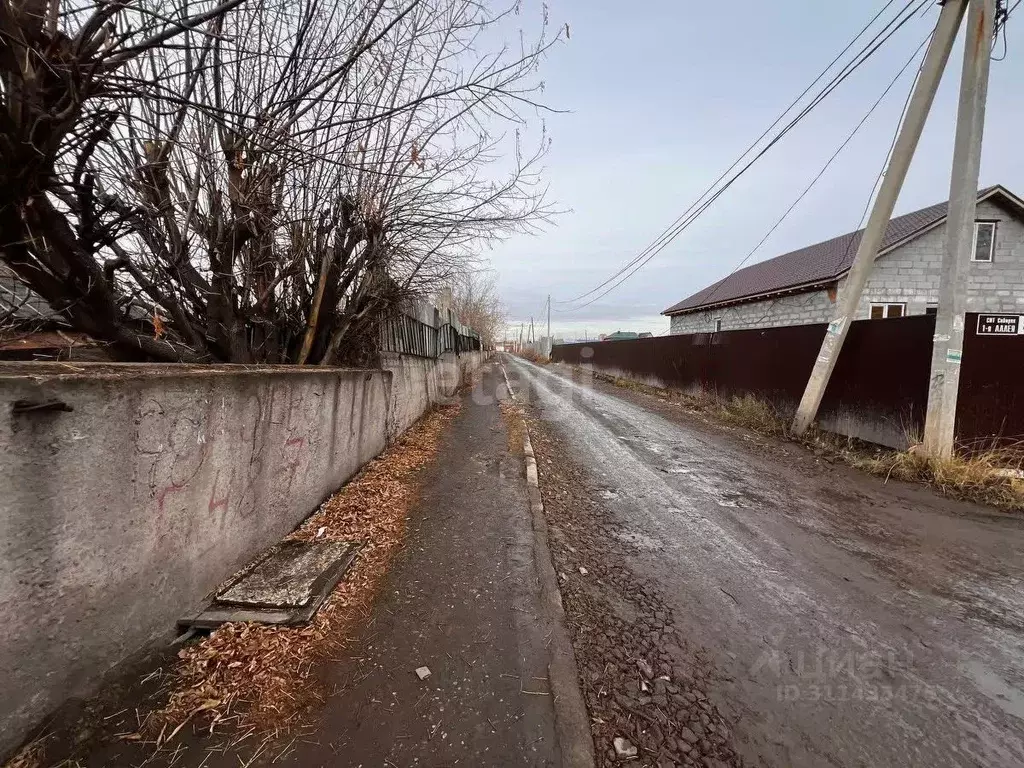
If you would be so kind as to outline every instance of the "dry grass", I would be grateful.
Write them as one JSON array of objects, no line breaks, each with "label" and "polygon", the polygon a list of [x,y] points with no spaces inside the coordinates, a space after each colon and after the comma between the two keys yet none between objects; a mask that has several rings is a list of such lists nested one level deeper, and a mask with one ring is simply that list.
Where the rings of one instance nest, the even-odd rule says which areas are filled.
[{"label": "dry grass", "polygon": [[973,447],[948,459],[937,460],[926,457],[915,446],[906,451],[882,449],[825,432],[813,431],[798,439],[789,432],[789,420],[770,403],[749,394],[725,400],[711,393],[693,395],[677,392],[595,372],[594,376],[624,388],[678,401],[691,413],[709,420],[752,431],[765,436],[785,438],[861,470],[889,479],[926,484],[949,497],[986,504],[1010,511],[1024,510],[1024,445],[1012,447]]},{"label": "dry grass", "polygon": [[727,401],[717,401],[717,410],[721,419],[731,425],[749,429],[762,434],[775,436],[786,434],[788,430],[786,421],[773,405],[748,393],[740,397],[734,397]]},{"label": "dry grass", "polygon": [[525,348],[518,353],[518,356],[538,365],[546,365],[549,363],[549,359],[535,350],[529,348]]},{"label": "dry grass", "polygon": [[158,748],[186,723],[200,721],[211,731],[223,722],[236,721],[238,726],[280,731],[298,724],[309,709],[324,698],[316,671],[317,664],[336,655],[349,639],[351,630],[368,614],[372,601],[392,558],[402,545],[408,511],[416,495],[416,474],[435,456],[442,431],[459,410],[455,404],[432,411],[389,449],[365,468],[298,528],[289,538],[355,540],[364,542],[354,565],[309,625],[295,628],[245,624],[226,624],[201,641],[182,649],[173,676],[173,691],[165,708],[149,719],[145,732],[132,738],[156,738]]},{"label": "dry grass", "polygon": [[1007,510],[1024,510],[1024,479],[1020,476],[1024,455],[1018,450],[991,450],[975,454],[959,454],[947,459],[932,459],[913,449],[907,451],[891,452],[874,456],[850,453],[845,457],[850,465],[879,476],[905,481],[924,483],[935,487],[943,493],[954,498],[985,503]]},{"label": "dry grass", "polygon": [[[635,391],[680,404],[687,412],[718,422],[724,422],[734,427],[743,428],[762,434],[775,436],[788,434],[788,426],[784,416],[770,403],[749,394],[725,399],[711,392],[687,393],[646,384],[629,378],[612,376],[595,371],[591,374],[596,378],[613,384],[617,387]],[[573,372],[580,371],[578,366]]]},{"label": "dry grass", "polygon": [[[663,399],[670,400],[674,399],[694,403],[701,398],[692,395],[647,384],[629,378],[612,376],[594,371],[586,371],[595,378],[607,381],[620,388],[629,389]],[[573,368],[575,378],[579,377],[585,370],[579,366]]]},{"label": "dry grass", "polygon": [[41,768],[44,764],[45,750],[44,743],[44,739],[37,739],[27,744],[18,752],[3,764],[3,768]]},{"label": "dry grass", "polygon": [[509,452],[515,455],[523,453],[524,447],[524,412],[522,407],[509,400],[499,401],[499,408],[506,428]]}]

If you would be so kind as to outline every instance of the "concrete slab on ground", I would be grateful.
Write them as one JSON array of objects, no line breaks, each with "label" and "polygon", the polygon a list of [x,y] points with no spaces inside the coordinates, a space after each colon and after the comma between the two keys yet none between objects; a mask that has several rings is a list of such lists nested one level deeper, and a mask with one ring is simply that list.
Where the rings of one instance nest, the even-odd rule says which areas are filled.
[{"label": "concrete slab on ground", "polygon": [[261,558],[256,566],[242,575],[217,594],[216,601],[220,603],[261,607],[289,607],[296,608],[307,605],[322,591],[332,571],[350,555],[354,547],[352,543],[333,541],[315,542],[290,540],[283,543]]},{"label": "concrete slab on ground", "polygon": [[286,540],[262,554],[208,603],[178,620],[178,627],[201,630],[214,629],[227,622],[254,622],[266,624],[297,625],[307,623],[321,607],[352,563],[358,551],[358,543],[341,541],[308,541]]}]

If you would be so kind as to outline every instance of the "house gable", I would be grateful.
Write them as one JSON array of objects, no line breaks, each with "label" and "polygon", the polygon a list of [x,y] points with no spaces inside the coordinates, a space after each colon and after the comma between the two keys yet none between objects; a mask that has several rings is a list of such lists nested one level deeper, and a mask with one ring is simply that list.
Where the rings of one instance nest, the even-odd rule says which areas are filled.
[{"label": "house gable", "polygon": [[[856,315],[857,319],[869,317],[871,303],[905,303],[908,315],[924,314],[929,306],[937,305],[946,239],[946,227],[936,226],[880,256],[864,289]],[[1024,219],[1017,207],[1001,198],[994,197],[978,203],[976,218],[980,220],[993,220],[997,222],[993,259],[991,263],[973,262],[967,268],[967,312],[1024,313]]]},{"label": "house gable", "polygon": [[[869,319],[872,304],[903,304],[903,315],[921,315],[937,304],[946,234],[945,217],[892,247],[880,255],[866,284],[854,319]],[[993,262],[971,262],[968,268],[967,311],[1013,314],[1024,314],[1024,207],[1005,195],[991,194],[978,203],[976,219],[997,221]],[[752,300],[745,299],[670,315],[670,330],[672,334],[712,332],[720,319],[722,330],[774,327],[829,322],[833,317],[837,295],[845,286],[845,272],[835,280],[808,287],[790,289]]]},{"label": "house gable", "polygon": [[[844,276],[852,264],[862,234],[860,230],[764,261],[737,271],[667,309],[662,313],[670,316],[722,307],[741,302],[756,302],[793,293],[823,288]],[[947,203],[943,202],[891,219],[879,250],[881,256],[904,246],[933,230],[940,229],[946,220]],[[998,185],[979,191],[979,206],[986,203],[997,205],[1018,221],[1024,221],[1024,201]]]}]

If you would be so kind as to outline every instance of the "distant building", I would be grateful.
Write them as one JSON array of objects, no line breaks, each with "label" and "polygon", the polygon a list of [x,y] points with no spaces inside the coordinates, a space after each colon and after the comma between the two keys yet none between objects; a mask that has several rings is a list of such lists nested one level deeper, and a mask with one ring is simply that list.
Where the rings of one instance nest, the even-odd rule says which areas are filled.
[{"label": "distant building", "polygon": [[606,336],[602,336],[600,340],[604,341],[632,340],[640,337],[636,332],[621,331],[617,331]]},{"label": "distant building", "polygon": [[[0,262],[0,361],[61,361],[65,360],[86,361],[108,361],[117,359],[110,351],[109,344],[96,340],[81,332],[75,331],[63,314],[53,309],[45,299],[26,285],[9,266]],[[148,321],[152,311],[133,303],[127,310],[132,318]]]},{"label": "distant building", "polygon": [[649,332],[640,332],[638,338],[644,339],[642,338],[653,338],[653,333]]},{"label": "distant building", "polygon": [[45,321],[55,321],[61,319],[60,315],[53,310],[45,300],[25,285],[7,265],[0,263],[0,319],[5,323],[41,323]]}]

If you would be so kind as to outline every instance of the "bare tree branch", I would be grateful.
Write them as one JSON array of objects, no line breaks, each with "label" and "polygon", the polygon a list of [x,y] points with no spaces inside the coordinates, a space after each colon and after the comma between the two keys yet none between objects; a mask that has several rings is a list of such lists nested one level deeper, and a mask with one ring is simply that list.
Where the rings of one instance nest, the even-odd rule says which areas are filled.
[{"label": "bare tree branch", "polygon": [[0,0],[0,258],[75,327],[112,344],[126,358],[327,364],[372,360],[381,323],[411,295],[470,285],[483,306],[467,301],[462,311],[489,324],[495,299],[471,277],[481,251],[496,239],[537,226],[551,215],[539,167],[550,142],[542,128],[536,149],[523,150],[522,129],[543,110],[538,67],[558,37],[546,39],[546,17],[533,44],[509,43],[512,7],[494,14],[475,0],[87,0],[59,11],[56,0]]}]

